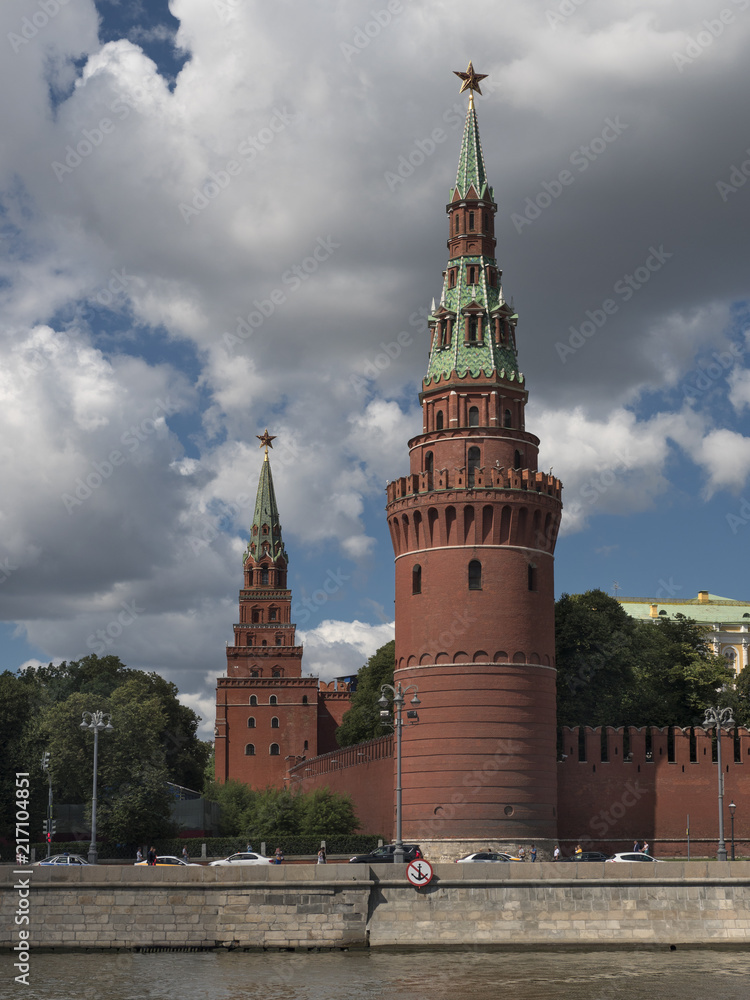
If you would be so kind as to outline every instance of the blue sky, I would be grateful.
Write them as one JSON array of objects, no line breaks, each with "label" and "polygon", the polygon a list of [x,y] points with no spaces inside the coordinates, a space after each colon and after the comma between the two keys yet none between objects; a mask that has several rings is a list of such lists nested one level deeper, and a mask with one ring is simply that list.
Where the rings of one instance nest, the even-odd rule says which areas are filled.
[{"label": "blue sky", "polygon": [[721,35],[709,39],[701,0],[614,0],[577,6],[525,0],[390,4],[240,0],[71,1],[49,15],[33,0],[2,6],[3,148],[0,152],[0,423],[4,476],[0,505],[0,662],[5,669],[98,652],[98,632],[127,665],[163,672],[212,729],[214,685],[236,617],[241,565],[262,456],[255,436],[267,428],[277,436],[271,458],[307,670],[328,679],[354,672],[393,632],[393,559],[384,515],[385,483],[408,470],[407,440],[421,429],[417,392],[428,361],[424,312],[440,293],[446,257],[445,198],[455,176],[466,101],[452,72],[473,65],[487,75],[477,107],[486,164],[497,202],[498,257],[506,295],[519,311],[518,356],[530,393],[526,427],[542,439],[540,464],[563,479],[565,512],[556,565],[557,594],[598,587],[625,596],[694,597],[699,589],[747,600],[744,560],[750,529],[750,384],[747,264],[750,205],[750,134],[746,128],[750,2],[731,0]]}]

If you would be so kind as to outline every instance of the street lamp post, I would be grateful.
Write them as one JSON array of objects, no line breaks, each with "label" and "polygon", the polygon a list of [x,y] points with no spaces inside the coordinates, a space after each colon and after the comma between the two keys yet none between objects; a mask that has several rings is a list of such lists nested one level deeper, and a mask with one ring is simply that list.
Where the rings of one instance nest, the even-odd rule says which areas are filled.
[{"label": "street lamp post", "polygon": [[88,853],[88,864],[97,864],[96,834],[97,783],[98,735],[100,731],[113,731],[110,714],[98,711],[93,713],[87,712],[82,712],[82,722],[79,727],[84,730],[94,731],[93,786],[91,824],[91,840]]},{"label": "street lamp post", "polygon": [[395,687],[385,683],[381,687],[381,696],[378,702],[380,709],[381,722],[387,724],[390,720],[388,709],[388,701],[385,692],[389,691],[393,694],[394,722],[396,729],[396,837],[394,852],[394,864],[404,863],[404,854],[402,838],[402,776],[401,763],[402,731],[403,722],[402,717],[402,712],[405,702],[405,695],[413,689],[414,693],[410,703],[415,709],[421,703],[417,696],[418,685],[410,685],[403,689],[400,682]]},{"label": "street lamp post", "polygon": [[727,852],[724,837],[724,817],[723,813],[724,779],[721,757],[721,730],[722,726],[730,727],[734,725],[731,708],[706,708],[704,714],[705,718],[702,726],[707,733],[714,728],[716,729],[717,743],[718,787],[719,841],[717,851],[717,861],[727,861]]},{"label": "street lamp post", "polygon": [[47,772],[48,780],[48,795],[47,820],[45,833],[47,842],[47,858],[51,857],[51,845],[53,829],[53,801],[52,778],[50,768],[50,752],[44,752],[42,758],[42,769]]},{"label": "street lamp post", "polygon": [[734,826],[734,817],[735,813],[736,805],[732,800],[729,805],[731,820],[731,860],[735,861],[735,849]]}]

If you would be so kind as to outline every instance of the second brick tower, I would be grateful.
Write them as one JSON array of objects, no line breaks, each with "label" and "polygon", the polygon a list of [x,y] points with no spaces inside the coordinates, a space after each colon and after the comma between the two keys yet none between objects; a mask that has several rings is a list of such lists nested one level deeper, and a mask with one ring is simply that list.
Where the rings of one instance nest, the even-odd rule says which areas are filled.
[{"label": "second brick tower", "polygon": [[487,179],[473,98],[480,79],[470,66],[462,78],[470,96],[455,185],[447,206],[449,255],[440,302],[430,317],[431,342],[428,368],[422,389],[423,433],[410,441],[410,474],[389,483],[387,511],[396,564],[396,681],[419,686],[419,723],[403,729],[403,839],[542,840],[556,838],[556,728],[553,554],[562,510],[560,480],[537,469],[539,439],[525,430],[526,385],[517,363],[515,310],[507,303],[495,254],[494,222],[497,206]]}]

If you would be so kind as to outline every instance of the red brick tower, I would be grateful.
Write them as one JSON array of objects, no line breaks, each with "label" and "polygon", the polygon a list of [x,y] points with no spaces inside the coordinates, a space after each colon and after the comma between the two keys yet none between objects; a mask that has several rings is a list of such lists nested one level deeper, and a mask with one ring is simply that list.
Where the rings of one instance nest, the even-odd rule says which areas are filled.
[{"label": "red brick tower", "polygon": [[285,551],[268,455],[272,437],[266,432],[260,439],[266,449],[259,482],[250,541],[244,556],[244,586],[239,595],[239,623],[234,625],[234,643],[226,648],[227,663],[226,676],[218,678],[215,737],[215,780],[239,779],[256,788],[283,787],[288,768],[306,756],[318,754],[318,679],[301,675],[302,646],[295,645],[295,626],[291,621],[291,592],[287,587],[287,555]]},{"label": "red brick tower", "polygon": [[396,682],[419,685],[419,723],[403,729],[403,839],[538,840],[556,837],[556,734],[553,555],[562,508],[560,480],[537,470],[538,438],[525,430],[526,386],[517,363],[515,332],[517,316],[505,297],[495,253],[494,219],[497,207],[487,181],[472,94],[480,79],[470,66],[462,78],[470,97],[456,181],[447,206],[449,259],[439,306],[432,311],[430,357],[422,391],[423,433],[410,441],[410,474],[388,484],[387,514],[395,554],[396,624]]}]

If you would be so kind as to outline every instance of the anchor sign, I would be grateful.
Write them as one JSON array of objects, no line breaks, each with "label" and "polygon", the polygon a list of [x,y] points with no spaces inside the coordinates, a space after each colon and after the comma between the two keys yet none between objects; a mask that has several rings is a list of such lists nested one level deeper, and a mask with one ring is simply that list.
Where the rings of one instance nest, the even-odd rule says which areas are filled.
[{"label": "anchor sign", "polygon": [[433,870],[430,864],[422,858],[409,863],[406,872],[407,879],[413,885],[418,887],[428,884],[433,876]]}]

